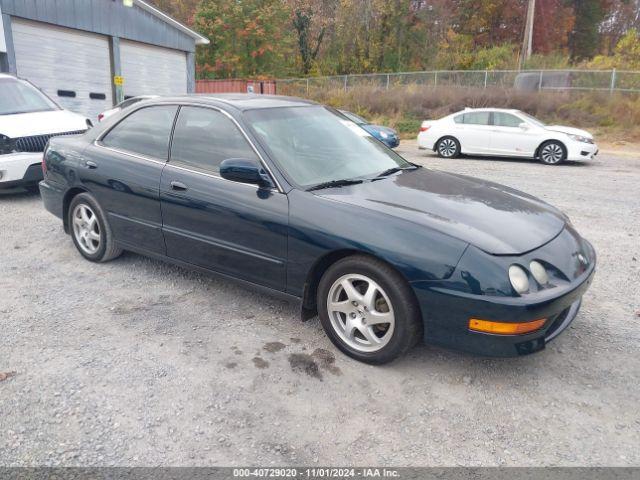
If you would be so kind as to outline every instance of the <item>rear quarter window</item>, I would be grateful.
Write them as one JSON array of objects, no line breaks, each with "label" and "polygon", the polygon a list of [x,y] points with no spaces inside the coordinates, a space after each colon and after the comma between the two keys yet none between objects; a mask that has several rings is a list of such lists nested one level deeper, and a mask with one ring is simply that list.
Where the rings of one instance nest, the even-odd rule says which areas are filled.
[{"label": "rear quarter window", "polygon": [[101,143],[105,146],[167,161],[170,136],[177,109],[177,106],[153,106],[143,108],[132,113],[114,127],[102,138]]}]

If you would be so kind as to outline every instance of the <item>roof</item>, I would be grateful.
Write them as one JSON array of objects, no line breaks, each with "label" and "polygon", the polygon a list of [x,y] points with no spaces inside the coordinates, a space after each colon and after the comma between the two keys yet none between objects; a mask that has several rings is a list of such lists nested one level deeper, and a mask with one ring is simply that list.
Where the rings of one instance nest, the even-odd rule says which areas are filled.
[{"label": "roof", "polygon": [[205,45],[210,43],[210,40],[191,29],[154,7],[142,0],[134,0],[134,4],[168,24],[188,35],[195,39],[196,45]]},{"label": "roof", "polygon": [[499,112],[503,112],[510,113],[516,112],[520,111],[516,109],[494,108],[489,107],[477,108],[470,108],[468,107],[463,110],[459,112],[455,112],[457,113],[474,111],[478,112],[485,111]]},{"label": "roof", "polygon": [[296,107],[317,105],[317,103],[299,98],[274,95],[230,93],[221,93],[219,94],[196,94],[167,97],[160,97],[154,100],[159,101],[167,100],[174,101],[206,103],[222,103],[233,107],[239,110],[244,110],[268,108],[291,107]]}]

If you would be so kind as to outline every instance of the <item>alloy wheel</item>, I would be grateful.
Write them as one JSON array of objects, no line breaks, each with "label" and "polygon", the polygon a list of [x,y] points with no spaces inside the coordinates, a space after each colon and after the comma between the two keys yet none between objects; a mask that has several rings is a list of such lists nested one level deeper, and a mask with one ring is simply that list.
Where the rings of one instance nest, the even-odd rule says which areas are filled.
[{"label": "alloy wheel", "polygon": [[332,327],[338,336],[350,347],[360,352],[375,352],[380,350],[388,344],[393,334],[395,326],[395,319],[393,307],[389,298],[381,286],[367,276],[356,274],[348,274],[337,279],[330,288],[327,303],[327,309]]},{"label": "alloy wheel", "polygon": [[544,163],[551,164],[556,164],[563,160],[564,154],[564,150],[559,144],[555,143],[549,143],[543,147],[541,153],[541,157]]},{"label": "alloy wheel", "polygon": [[93,255],[99,250],[101,241],[100,230],[100,226],[96,214],[87,204],[81,203],[76,206],[72,214],[73,232],[79,246],[87,255]]},{"label": "alloy wheel", "polygon": [[439,144],[438,149],[439,152],[443,157],[450,158],[454,156],[457,150],[457,144],[452,138],[447,138],[442,140]]}]

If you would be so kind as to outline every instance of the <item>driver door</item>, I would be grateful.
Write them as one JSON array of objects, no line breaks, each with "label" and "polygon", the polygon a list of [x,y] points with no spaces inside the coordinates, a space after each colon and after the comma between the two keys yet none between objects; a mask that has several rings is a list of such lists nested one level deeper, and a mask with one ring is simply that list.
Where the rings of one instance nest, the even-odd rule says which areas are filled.
[{"label": "driver door", "polygon": [[[491,137],[491,152],[495,155],[532,157],[539,144],[539,137],[537,133],[537,128],[529,124],[519,117],[510,113],[504,112],[493,112],[493,129]],[[526,125],[526,128],[521,125]]]},{"label": "driver door", "polygon": [[287,255],[288,217],[288,198],[276,189],[265,189],[252,185],[225,180],[219,176],[219,164],[227,158],[243,158],[260,161],[258,156],[234,121],[222,111],[208,107],[182,106],[179,112],[172,140],[169,161],[163,171],[160,184],[160,195],[163,223],[163,232],[169,257],[281,291],[285,290],[285,267]]}]

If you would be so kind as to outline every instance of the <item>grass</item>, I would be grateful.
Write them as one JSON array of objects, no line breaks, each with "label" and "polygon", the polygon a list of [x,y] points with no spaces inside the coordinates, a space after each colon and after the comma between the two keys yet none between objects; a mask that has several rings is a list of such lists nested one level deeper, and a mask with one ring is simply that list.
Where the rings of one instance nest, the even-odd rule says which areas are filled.
[{"label": "grass", "polygon": [[387,90],[371,87],[360,87],[345,91],[340,88],[311,92],[310,99],[352,111],[375,123],[387,125],[397,129],[403,138],[416,137],[422,119],[437,119],[468,107],[516,108],[535,116],[549,124],[562,124],[590,130],[599,138],[605,138],[607,142],[640,142],[640,95],[600,92],[529,93],[506,89],[475,89],[444,87],[439,88],[410,85]]}]

